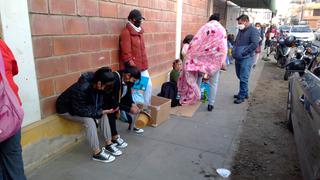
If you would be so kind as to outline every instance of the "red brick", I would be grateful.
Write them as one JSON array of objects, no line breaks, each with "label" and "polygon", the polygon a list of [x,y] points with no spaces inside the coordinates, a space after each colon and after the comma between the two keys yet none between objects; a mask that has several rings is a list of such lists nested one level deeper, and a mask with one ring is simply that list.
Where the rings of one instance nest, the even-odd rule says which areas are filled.
[{"label": "red brick", "polygon": [[126,4],[135,5],[137,6],[139,4],[139,0],[125,0],[126,2],[125,1]]},{"label": "red brick", "polygon": [[116,71],[119,70],[119,64],[113,64],[109,66],[112,70],[112,71]]},{"label": "red brick", "polygon": [[85,37],[81,37],[80,42],[80,50],[83,52],[97,51],[101,49],[101,37],[97,36],[83,36]]},{"label": "red brick", "polygon": [[75,15],[76,13],[76,0],[49,0],[49,4],[50,14],[62,14]]},{"label": "red brick", "polygon": [[105,19],[101,18],[90,18],[89,21],[89,30],[91,34],[104,34],[108,32],[108,25]]},{"label": "red brick", "polygon": [[122,21],[124,20],[118,19],[107,19],[105,20],[107,32],[109,34],[115,34],[119,35],[125,26],[127,24]]},{"label": "red brick", "polygon": [[118,50],[112,50],[111,53],[111,64],[119,63],[119,59],[120,51]]},{"label": "red brick", "polygon": [[64,32],[67,34],[87,34],[89,30],[88,29],[88,22],[87,18],[81,17],[64,17],[63,20],[64,28]]},{"label": "red brick", "polygon": [[109,0],[112,2],[124,3],[125,0]]},{"label": "red brick", "polygon": [[56,104],[57,96],[53,97],[47,98],[46,99],[42,99],[40,103],[41,103],[42,117],[43,118],[44,118],[55,113],[56,111]]},{"label": "red brick", "polygon": [[37,58],[44,57],[48,57],[52,55],[52,39],[49,37],[38,37],[40,38],[34,37],[33,40],[33,46],[34,56]]},{"label": "red brick", "polygon": [[41,60],[36,61],[37,77],[40,79],[50,77],[67,73],[68,69],[68,65],[67,62],[60,58],[54,57],[53,58],[49,58]]},{"label": "red brick", "polygon": [[61,76],[57,77],[54,79],[55,91],[58,95],[59,94],[66,90],[69,87],[77,81],[80,76],[80,73],[71,73],[73,74],[68,74]]},{"label": "red brick", "polygon": [[129,14],[131,10],[136,9],[136,7],[132,6],[125,5],[119,4],[118,7],[118,18],[123,18],[127,19]]},{"label": "red brick", "polygon": [[54,51],[54,55],[61,55],[74,53],[79,52],[80,46],[80,41],[78,37],[57,37],[59,38],[54,38],[53,43]]},{"label": "red brick", "polygon": [[99,15],[102,17],[117,17],[118,11],[117,5],[116,3],[112,3],[101,1],[99,3]]},{"label": "red brick", "polygon": [[91,68],[95,68],[99,67],[106,66],[110,65],[110,53],[109,51],[105,51],[103,52],[99,52],[91,54]]},{"label": "red brick", "polygon": [[78,10],[78,15],[83,16],[98,16],[99,14],[98,1],[96,0],[77,0]]},{"label": "red brick", "polygon": [[44,80],[39,80],[39,88],[40,98],[42,98],[52,96],[54,95],[54,91],[53,80],[51,79],[48,79]]},{"label": "red brick", "polygon": [[103,49],[118,49],[119,47],[119,36],[117,35],[109,36],[109,35],[107,36],[103,36],[102,38],[102,42],[101,44]]},{"label": "red brick", "polygon": [[91,59],[91,55],[89,54],[78,54],[76,55],[72,55],[65,57],[65,60],[68,62],[69,72],[73,72],[82,71],[86,70],[90,68]]},{"label": "red brick", "polygon": [[31,12],[40,13],[48,13],[48,4],[47,0],[28,0],[29,11]]},{"label": "red brick", "polygon": [[32,35],[56,35],[63,34],[63,28],[62,17],[60,16],[44,15],[35,14],[31,15],[31,23]]},{"label": "red brick", "polygon": [[150,7],[150,0],[139,0],[139,7]]}]

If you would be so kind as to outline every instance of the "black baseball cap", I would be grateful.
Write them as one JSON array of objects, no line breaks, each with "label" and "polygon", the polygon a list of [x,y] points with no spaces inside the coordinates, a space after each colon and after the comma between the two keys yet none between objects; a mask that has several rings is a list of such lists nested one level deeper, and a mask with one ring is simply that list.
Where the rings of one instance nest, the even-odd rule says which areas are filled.
[{"label": "black baseball cap", "polygon": [[136,9],[133,10],[129,13],[128,20],[134,19],[141,20],[141,19],[145,20],[145,19],[142,15],[140,11]]}]

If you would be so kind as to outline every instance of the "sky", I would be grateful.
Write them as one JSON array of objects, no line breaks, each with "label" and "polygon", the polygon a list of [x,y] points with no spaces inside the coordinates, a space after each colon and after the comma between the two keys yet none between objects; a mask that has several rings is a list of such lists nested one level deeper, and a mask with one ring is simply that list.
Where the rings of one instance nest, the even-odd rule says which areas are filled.
[{"label": "sky", "polygon": [[280,14],[284,14],[288,11],[290,2],[290,0],[276,0],[276,9],[279,11],[276,13]]}]

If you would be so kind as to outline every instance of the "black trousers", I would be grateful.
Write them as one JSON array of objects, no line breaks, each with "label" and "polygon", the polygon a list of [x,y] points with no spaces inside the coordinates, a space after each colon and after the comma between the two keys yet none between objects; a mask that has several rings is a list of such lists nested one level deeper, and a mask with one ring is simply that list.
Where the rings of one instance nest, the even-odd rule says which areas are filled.
[{"label": "black trousers", "polygon": [[116,114],[114,113],[109,114],[107,115],[109,120],[109,123],[111,131],[111,135],[114,136],[118,135],[116,123]]}]

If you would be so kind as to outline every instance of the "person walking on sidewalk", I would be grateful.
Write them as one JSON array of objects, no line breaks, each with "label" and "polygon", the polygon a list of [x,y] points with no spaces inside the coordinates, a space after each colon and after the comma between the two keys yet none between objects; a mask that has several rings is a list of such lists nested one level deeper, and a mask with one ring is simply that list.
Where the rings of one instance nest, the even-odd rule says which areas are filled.
[{"label": "person walking on sidewalk", "polygon": [[[216,20],[211,20],[201,27],[200,29],[194,37],[189,46],[184,63],[183,69],[179,78],[178,83],[178,91],[180,95],[180,104],[195,104],[200,98],[200,86],[199,79],[202,74],[207,74],[211,77],[211,81],[210,81],[213,86],[217,86],[212,82],[218,77],[217,73],[221,68],[223,63],[225,63],[227,54],[227,40],[226,31],[224,27]],[[216,89],[212,88],[213,89],[211,97],[211,100],[214,100]],[[213,103],[212,108],[208,105],[208,110],[213,110]],[[212,101],[208,103],[211,105]]]},{"label": "person walking on sidewalk", "polygon": [[259,32],[260,36],[259,41],[260,39],[259,44],[255,51],[254,60],[252,67],[253,69],[255,68],[258,61],[259,60],[262,48],[262,44],[264,36],[264,33],[261,28],[261,23],[256,23],[255,26]]},{"label": "person walking on sidewalk", "polygon": [[[0,143],[0,180],[25,180],[26,178],[24,172],[24,168],[22,156],[22,148],[20,143],[21,139],[21,130],[18,130],[15,134],[7,139]],[[14,94],[17,99],[16,99],[21,107],[21,102],[20,98],[18,94],[18,86],[14,81],[13,76],[18,75],[18,68],[17,63],[13,54],[10,49],[3,40],[0,39],[0,50],[2,57],[0,59],[4,65],[5,72],[7,81],[13,91]],[[0,75],[0,85],[2,85],[3,78]],[[13,119],[5,119],[9,121]],[[3,85],[1,89],[2,91],[4,86]]]},{"label": "person walking on sidewalk", "polygon": [[134,66],[138,68],[141,72],[141,76],[147,77],[149,80],[146,89],[143,94],[144,98],[144,104],[149,105],[151,100],[152,90],[152,85],[150,77],[148,70],[148,61],[146,53],[145,44],[143,35],[144,31],[141,26],[142,22],[145,18],[144,18],[139,10],[133,9],[129,14],[128,18],[128,22],[122,32],[120,36],[120,70],[124,70],[126,65]]},{"label": "person walking on sidewalk", "polygon": [[[111,162],[115,160],[115,156],[121,155],[122,153],[116,146],[117,144],[112,144],[111,137],[110,128],[107,115],[118,111],[118,108],[112,109],[106,109],[104,98],[105,90],[113,87],[114,80],[114,76],[111,69],[107,67],[103,67],[94,72],[89,72],[82,74],[78,81],[72,85],[58,97],[56,104],[57,113],[64,118],[82,123],[85,126],[86,136],[93,151],[93,160],[103,162]],[[105,147],[100,149],[99,141],[97,131],[99,125],[105,141]]]},{"label": "person walking on sidewalk", "polygon": [[242,15],[237,18],[238,23],[239,31],[236,38],[235,43],[233,50],[233,56],[235,60],[235,64],[236,74],[240,82],[239,90],[238,94],[234,95],[235,100],[234,101],[235,104],[239,104],[243,102],[245,98],[248,98],[249,94],[249,81],[251,68],[253,63],[253,59],[254,53],[259,44],[260,36],[259,32],[256,28],[252,26],[247,15]]}]

